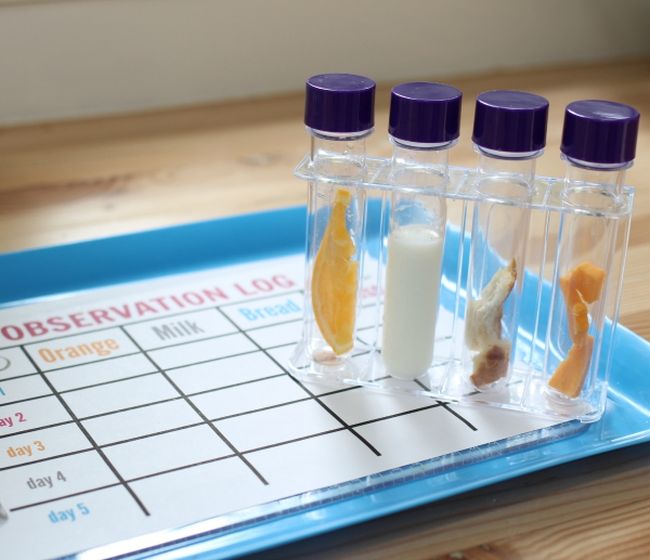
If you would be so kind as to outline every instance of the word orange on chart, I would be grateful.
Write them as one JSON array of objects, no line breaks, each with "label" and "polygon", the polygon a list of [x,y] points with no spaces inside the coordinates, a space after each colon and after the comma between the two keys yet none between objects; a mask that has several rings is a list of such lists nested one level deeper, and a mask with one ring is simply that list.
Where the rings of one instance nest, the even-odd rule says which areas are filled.
[{"label": "word orange on chart", "polygon": [[70,346],[55,348],[43,347],[38,350],[39,356],[46,362],[50,363],[94,355],[101,357],[108,356],[120,348],[119,343],[114,339],[106,339]]},{"label": "word orange on chart", "polygon": [[338,356],[351,350],[353,345],[358,275],[358,262],[354,259],[356,248],[346,225],[346,213],[351,201],[351,193],[340,188],[336,192],[329,222],[324,233],[314,264],[312,283],[312,304],[316,321],[323,337]]},{"label": "word orange on chart", "polygon": [[606,275],[604,270],[588,262],[584,262],[560,277],[560,286],[565,300],[570,336],[573,343],[566,358],[561,362],[549,381],[549,385],[553,388],[572,398],[579,396],[583,385],[589,365],[594,343],[594,338],[588,334],[589,325],[588,304],[592,304],[600,298]]}]

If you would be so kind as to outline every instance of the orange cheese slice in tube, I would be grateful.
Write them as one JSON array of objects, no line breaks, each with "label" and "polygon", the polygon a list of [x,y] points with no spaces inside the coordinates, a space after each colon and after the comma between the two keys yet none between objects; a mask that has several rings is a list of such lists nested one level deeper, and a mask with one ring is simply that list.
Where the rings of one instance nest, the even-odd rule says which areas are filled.
[{"label": "orange cheese slice in tube", "polygon": [[600,298],[606,275],[604,270],[588,262],[584,262],[579,265],[560,278],[560,285],[565,301],[570,337],[573,343],[566,357],[557,368],[549,381],[549,386],[572,398],[578,397],[582,389],[590,363],[594,342],[594,338],[588,334],[589,324],[589,314],[588,304],[594,303]]}]

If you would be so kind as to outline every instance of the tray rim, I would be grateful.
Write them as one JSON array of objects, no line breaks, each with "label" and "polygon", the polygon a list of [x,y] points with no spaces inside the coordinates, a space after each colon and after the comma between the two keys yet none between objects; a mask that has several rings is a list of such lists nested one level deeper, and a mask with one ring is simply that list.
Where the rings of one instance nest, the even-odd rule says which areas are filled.
[{"label": "tray rim", "polygon": [[[515,457],[523,451],[488,459],[455,469],[462,477],[455,487],[442,490],[431,486],[437,475],[413,481],[407,481],[363,495],[350,497],[293,514],[286,514],[268,522],[222,532],[213,536],[194,536],[194,542],[172,543],[149,551],[129,553],[130,558],[171,554],[177,558],[181,554],[222,558],[249,553],[284,544],[428,503],[567,462],[650,441],[650,415],[646,429],[622,430],[615,439],[603,440],[593,436],[608,414],[601,421],[590,425],[585,431],[569,439],[545,444],[546,457],[533,462],[524,462],[506,469],[498,468],[505,458]],[[302,235],[306,213],[304,205],[190,223],[91,240],[0,254],[0,266],[29,265],[26,274],[38,269],[43,259],[49,260],[54,255],[60,258],[73,258],[81,252],[91,254],[98,249],[115,249],[134,242],[150,243],[162,238],[172,242],[163,256],[173,249],[173,245],[187,236],[201,237],[208,231],[241,230],[261,222],[278,225],[291,223],[292,235],[299,229]],[[156,259],[144,263],[145,272],[132,277],[120,276],[119,281],[82,287],[83,291],[171,274],[196,271],[205,268],[245,262],[248,254],[220,253],[197,251],[178,266],[163,268],[162,274],[150,274],[161,261]],[[296,253],[303,243],[284,234],[283,228],[276,227],[287,246],[277,247],[278,235],[270,236],[257,252],[267,258]],[[617,343],[623,343],[632,354],[643,354],[650,360],[650,344],[619,323],[616,335]],[[13,300],[0,295],[0,300],[6,304],[22,304],[40,299],[78,292],[79,286],[64,292],[51,291]],[[21,279],[20,270],[10,268],[4,280],[0,280],[0,293],[17,285]],[[650,414],[643,404],[625,397],[623,407],[636,408]],[[100,546],[71,556],[85,558]],[[479,470],[487,474],[479,480],[471,477]],[[98,277],[92,274],[83,278],[88,282]],[[68,278],[63,270],[58,285]],[[582,445],[571,445],[565,450],[567,440]],[[313,521],[315,511],[319,513],[319,522]],[[42,284],[49,279],[40,278]]]}]

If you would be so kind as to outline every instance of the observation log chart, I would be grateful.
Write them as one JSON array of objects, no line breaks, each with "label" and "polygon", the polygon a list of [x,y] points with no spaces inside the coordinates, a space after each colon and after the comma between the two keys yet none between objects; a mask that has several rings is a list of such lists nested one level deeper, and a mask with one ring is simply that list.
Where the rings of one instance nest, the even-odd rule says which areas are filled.
[{"label": "observation log chart", "polygon": [[[502,410],[444,404],[428,398],[383,394],[352,386],[323,386],[296,380],[287,373],[286,362],[301,334],[304,262],[302,255],[259,261],[121,285],[0,310],[0,557],[7,560],[49,558],[78,552],[267,503],[553,425],[553,421]],[[375,309],[367,307],[359,321],[360,334],[373,323]]]}]

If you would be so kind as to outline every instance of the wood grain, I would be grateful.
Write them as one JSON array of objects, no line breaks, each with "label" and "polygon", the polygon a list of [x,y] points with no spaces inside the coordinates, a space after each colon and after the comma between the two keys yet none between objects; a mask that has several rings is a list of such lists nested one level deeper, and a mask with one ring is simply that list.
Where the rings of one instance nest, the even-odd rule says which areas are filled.
[{"label": "wood grain", "polygon": [[[104,236],[231,214],[305,203],[304,185],[292,177],[292,169],[306,150],[307,138],[302,125],[302,93],[279,97],[90,120],[0,129],[0,251],[7,251]],[[261,558],[446,558],[453,559],[570,558],[650,558],[650,444],[558,467],[257,556]],[[581,98],[610,98],[635,105],[642,112],[637,161],[627,180],[638,187],[622,305],[622,323],[650,340],[650,79],[650,60],[644,59],[447,79],[465,92],[462,141],[451,156],[455,165],[473,165],[474,157],[469,140],[475,94],[494,87],[537,91],[551,101],[548,148],[538,167],[540,174],[561,175],[564,171],[558,155],[563,108],[569,101]],[[377,92],[377,132],[368,144],[370,152],[386,156],[390,150],[386,139],[388,85]]]}]

